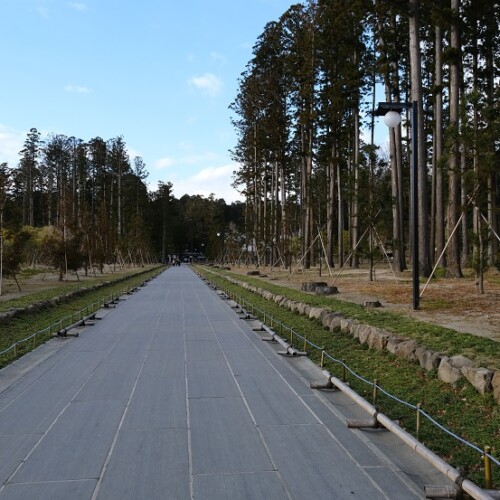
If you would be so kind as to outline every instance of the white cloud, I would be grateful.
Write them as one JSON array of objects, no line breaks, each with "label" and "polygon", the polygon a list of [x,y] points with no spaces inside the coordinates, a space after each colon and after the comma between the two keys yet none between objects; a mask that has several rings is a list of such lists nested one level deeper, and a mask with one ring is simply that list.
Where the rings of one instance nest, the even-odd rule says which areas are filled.
[{"label": "white cloud", "polygon": [[92,91],[89,87],[76,85],[66,85],[64,88],[65,91],[73,93],[91,93]]},{"label": "white cloud", "polygon": [[67,5],[71,8],[78,11],[82,12],[87,10],[87,8],[88,8],[86,4],[77,2],[68,2]]},{"label": "white cloud", "polygon": [[15,131],[5,126],[0,125],[0,163],[7,162],[11,168],[12,167],[16,166],[19,160],[19,153],[23,147],[26,136],[24,132]]},{"label": "white cloud", "polygon": [[180,155],[174,159],[169,157],[169,166],[175,164],[178,166],[189,166],[196,165],[198,166],[205,165],[209,162],[213,163],[218,160],[218,155],[211,151],[197,152],[196,149],[195,144],[189,141],[180,141],[177,145]]},{"label": "white cloud", "polygon": [[235,189],[231,187],[232,181],[232,174],[237,168],[236,163],[222,166],[205,168],[199,171],[191,176],[184,179],[173,180],[173,188],[174,194],[178,199],[185,194],[192,195],[201,195],[207,198],[213,193],[216,198],[223,198],[228,204],[234,201],[243,201],[242,197]]},{"label": "white cloud", "polygon": [[46,19],[50,18],[49,17],[49,11],[47,7],[43,6],[40,6],[36,8],[37,13],[43,18]]},{"label": "white cloud", "polygon": [[211,96],[215,96],[221,92],[223,85],[222,80],[214,74],[210,73],[205,73],[204,75],[196,77],[192,77],[188,82],[190,86],[192,86],[206,94]]},{"label": "white cloud", "polygon": [[200,165],[210,161],[214,162],[217,158],[217,154],[210,152],[206,152],[204,153],[194,153],[186,155],[179,162],[186,165]]},{"label": "white cloud", "polygon": [[184,141],[180,141],[178,144],[179,149],[184,152],[190,152],[194,150],[194,144],[190,141],[182,140]]},{"label": "white cloud", "polygon": [[210,54],[210,59],[215,62],[221,65],[222,65],[226,64],[227,60],[224,54],[219,53],[214,51],[213,50]]},{"label": "white cloud", "polygon": [[164,157],[159,159],[158,159],[153,162],[153,168],[157,170],[162,170],[166,169],[170,167],[176,163],[174,159],[170,157]]},{"label": "white cloud", "polygon": [[142,157],[141,153],[137,150],[132,147],[128,146],[126,147],[127,151],[130,161],[132,162],[135,157]]},{"label": "white cloud", "polygon": [[215,182],[220,179],[225,179],[228,175],[230,176],[235,169],[235,165],[231,164],[223,166],[217,167],[212,167],[206,168],[200,171],[193,176],[192,179],[203,183],[208,182]]}]

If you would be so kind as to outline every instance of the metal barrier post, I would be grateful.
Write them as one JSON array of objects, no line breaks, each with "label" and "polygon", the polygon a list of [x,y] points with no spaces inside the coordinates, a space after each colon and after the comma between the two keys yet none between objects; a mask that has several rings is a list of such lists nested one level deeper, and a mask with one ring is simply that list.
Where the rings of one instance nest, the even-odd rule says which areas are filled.
[{"label": "metal barrier post", "polygon": [[307,348],[307,336],[304,337],[303,351],[306,352]]},{"label": "metal barrier post", "polygon": [[346,383],[347,378],[346,375],[346,366],[343,360],[342,361],[342,382],[345,383]]},{"label": "metal barrier post", "polygon": [[324,356],[325,352],[326,351],[322,350],[321,355],[320,367],[323,368],[324,366]]},{"label": "metal barrier post", "polygon": [[18,354],[18,344],[17,340],[14,344],[14,357],[17,358]]}]

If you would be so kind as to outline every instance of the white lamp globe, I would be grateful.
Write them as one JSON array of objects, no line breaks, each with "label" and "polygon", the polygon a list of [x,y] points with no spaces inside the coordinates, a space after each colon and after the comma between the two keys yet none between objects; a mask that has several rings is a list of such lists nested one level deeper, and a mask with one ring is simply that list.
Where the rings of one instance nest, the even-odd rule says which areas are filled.
[{"label": "white lamp globe", "polygon": [[390,110],[384,116],[384,122],[388,127],[392,128],[396,127],[400,124],[401,120],[401,116],[399,112]]}]

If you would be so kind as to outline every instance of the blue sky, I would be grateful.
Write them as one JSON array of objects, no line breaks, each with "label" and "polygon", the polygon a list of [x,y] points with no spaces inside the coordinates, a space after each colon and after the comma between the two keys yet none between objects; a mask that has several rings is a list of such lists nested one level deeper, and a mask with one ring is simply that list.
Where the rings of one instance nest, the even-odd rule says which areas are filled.
[{"label": "blue sky", "polygon": [[213,193],[229,202],[240,199],[238,193],[230,187],[232,172],[238,167],[231,160],[228,150],[234,147],[236,140],[228,108],[237,93],[237,80],[252,56],[252,47],[268,21],[277,20],[293,2],[288,0],[108,0],[0,0],[0,64],[2,75],[0,79],[0,161],[15,167],[28,129],[35,127],[43,134],[57,133],[88,140],[97,136],[107,139],[122,135],[128,147],[131,159],[138,154],[143,158],[149,172],[149,189],[155,189],[159,180],[173,183],[175,196]]}]

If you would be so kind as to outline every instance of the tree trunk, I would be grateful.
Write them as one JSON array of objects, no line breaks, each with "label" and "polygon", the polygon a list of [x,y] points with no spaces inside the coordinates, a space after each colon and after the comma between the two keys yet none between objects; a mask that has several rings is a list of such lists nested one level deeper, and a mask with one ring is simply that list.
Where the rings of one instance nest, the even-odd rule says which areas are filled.
[{"label": "tree trunk", "polygon": [[311,219],[312,212],[310,198],[310,182],[312,170],[312,131],[306,132],[305,126],[302,126],[302,140],[303,154],[301,178],[301,192],[302,214],[302,234],[303,238],[302,253],[304,265],[305,269],[309,269],[311,265],[311,232],[312,228]]},{"label": "tree trunk", "polygon": [[[459,187],[460,183],[459,174],[460,165],[459,158],[459,91],[460,87],[458,54],[450,64],[450,98],[449,111],[450,117],[449,128],[451,135],[450,139],[448,173],[448,177],[449,191],[447,209],[447,231],[450,236],[458,221],[459,203]],[[458,232],[455,231],[450,240],[447,251],[447,274],[451,277],[461,278],[463,276],[460,261],[460,250]],[[450,39],[450,47],[456,50],[456,54],[460,53],[459,27],[458,22],[459,0],[451,0],[452,16]]]},{"label": "tree trunk", "polygon": [[343,234],[344,226],[343,217],[344,219],[343,206],[342,188],[341,181],[340,164],[341,163],[337,162],[337,198],[338,209],[337,207],[338,215],[338,255],[339,265],[342,266],[344,259],[344,238]]},{"label": "tree trunk", "polygon": [[328,166],[328,171],[327,180],[328,184],[327,207],[327,258],[331,268],[333,265],[334,241],[334,209],[335,187],[335,169],[334,164],[335,148],[332,144],[330,160]]},{"label": "tree trunk", "polygon": [[[462,266],[466,267],[470,264],[468,227],[468,221],[466,209],[468,202],[468,195],[465,182],[462,182],[460,195],[461,197],[461,206],[463,211],[463,215],[461,223],[462,232],[461,236],[461,245],[462,249],[461,254],[461,260]],[[462,152],[460,160],[461,164],[461,178],[465,180],[467,167],[467,159],[466,146],[462,140]]]},{"label": "tree trunk", "polygon": [[421,62],[419,27],[419,20],[420,0],[410,0],[409,35],[410,33],[410,56],[411,90],[412,102],[418,106],[417,134],[418,138],[417,150],[418,154],[417,166],[418,170],[418,199],[416,205],[412,210],[418,210],[419,265],[420,274],[424,276],[429,276],[432,270],[430,255],[429,240],[429,220],[428,215],[429,211],[427,197],[427,179],[426,154],[422,100],[422,85]]},{"label": "tree trunk", "polygon": [[359,241],[359,233],[360,235],[359,226],[359,151],[355,149],[355,158],[353,166],[353,191],[351,199],[351,212],[350,216],[351,236],[351,252],[352,250],[351,266],[354,270],[359,268],[359,257],[357,248]]},{"label": "tree trunk", "polygon": [[[444,201],[443,182],[443,102],[442,86],[443,84],[442,75],[442,31],[440,27],[436,25],[435,34],[435,86],[436,90],[434,112],[435,127],[434,134],[434,154],[433,175],[435,204],[433,224],[434,232],[434,242],[432,249],[435,253],[435,258],[439,258],[444,249],[445,241]],[[442,259],[438,264],[443,267],[446,267],[446,259],[444,254]]]},{"label": "tree trunk", "polygon": [[287,224],[288,219],[287,214],[287,194],[286,187],[285,174],[284,161],[282,160],[280,168],[281,186],[281,235],[283,244],[281,247],[282,255],[284,259],[283,266],[287,267],[291,266],[291,255],[289,255],[289,242],[290,238],[288,229]]},{"label": "tree trunk", "polygon": [[279,251],[281,235],[280,232],[281,223],[280,218],[280,214],[278,209],[279,205],[279,194],[280,190],[279,175],[279,162],[275,160],[274,179],[274,212],[273,217],[274,221],[273,244],[273,264],[279,261],[280,257]]},{"label": "tree trunk", "polygon": [[[401,126],[390,130],[391,177],[393,220],[393,261],[395,268],[401,272],[407,269],[405,253],[405,246],[403,212],[403,164],[402,145]],[[386,98],[388,102],[393,94],[395,102],[400,102],[400,80],[398,71],[399,63],[397,59],[398,55],[397,47],[393,46],[391,52],[394,55],[391,62],[390,73],[386,75]],[[393,39],[396,40],[397,29],[395,16],[391,16],[391,24]]]}]

